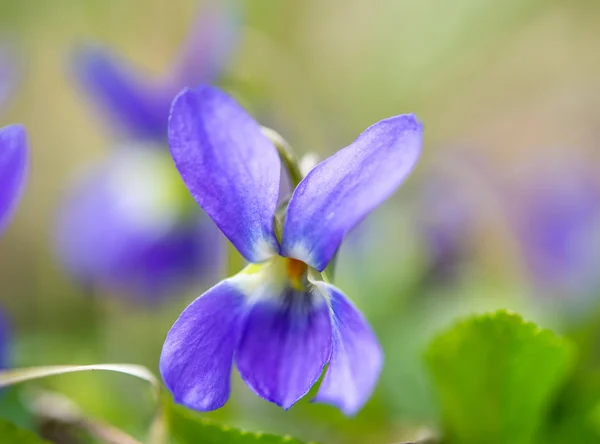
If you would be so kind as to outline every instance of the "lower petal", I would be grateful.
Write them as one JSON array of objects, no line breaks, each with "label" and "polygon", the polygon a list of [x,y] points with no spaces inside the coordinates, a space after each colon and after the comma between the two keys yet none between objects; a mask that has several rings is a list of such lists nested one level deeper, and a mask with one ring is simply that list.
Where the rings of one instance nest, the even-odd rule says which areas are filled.
[{"label": "lower petal", "polygon": [[228,279],[209,290],[186,308],[169,332],[164,344],[160,360],[160,371],[166,385],[174,396],[176,402],[198,411],[208,411],[223,407],[230,395],[230,376],[234,351],[238,341],[246,309],[246,298]]},{"label": "lower petal", "polygon": [[299,292],[288,289],[286,294],[274,300],[262,300],[255,303],[248,316],[247,323],[236,353],[236,363],[243,379],[257,394],[267,400],[287,409],[308,392],[311,386],[318,380],[331,354],[331,328],[329,308],[321,295]]},{"label": "lower petal", "polygon": [[314,401],[332,404],[338,407],[348,416],[356,414],[368,399],[376,385],[383,363],[383,354],[376,337],[366,320],[354,305],[334,286],[324,283],[316,283],[322,290],[330,294],[332,314],[332,354],[329,366],[316,397]]}]

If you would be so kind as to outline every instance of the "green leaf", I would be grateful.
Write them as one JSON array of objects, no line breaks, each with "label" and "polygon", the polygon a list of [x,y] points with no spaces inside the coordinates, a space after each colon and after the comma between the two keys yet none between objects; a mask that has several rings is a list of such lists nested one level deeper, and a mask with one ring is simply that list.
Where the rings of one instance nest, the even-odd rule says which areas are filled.
[{"label": "green leaf", "polygon": [[573,347],[566,341],[548,330],[541,329],[533,323],[525,321],[518,315],[504,311],[473,317],[456,325],[433,340],[426,353],[426,359],[441,406],[447,441],[451,443],[470,444],[532,444],[536,432],[548,409],[553,396],[564,381],[574,361]]},{"label": "green leaf", "polygon": [[47,441],[43,440],[32,432],[18,427],[10,422],[0,419],[0,438],[2,443],[19,444],[51,444]]},{"label": "green leaf", "polygon": [[222,425],[218,423],[201,417],[194,412],[174,404],[168,401],[165,406],[166,410],[166,418],[168,430],[173,442],[177,444],[221,444],[225,443],[230,444],[303,444],[303,442],[288,436],[280,436],[263,433],[254,433],[248,432]]},{"label": "green leaf", "polygon": [[589,368],[579,366],[575,372],[571,375],[570,380],[562,389],[536,441],[539,444],[561,444],[565,443],[590,444],[596,444],[600,442],[600,373]]}]

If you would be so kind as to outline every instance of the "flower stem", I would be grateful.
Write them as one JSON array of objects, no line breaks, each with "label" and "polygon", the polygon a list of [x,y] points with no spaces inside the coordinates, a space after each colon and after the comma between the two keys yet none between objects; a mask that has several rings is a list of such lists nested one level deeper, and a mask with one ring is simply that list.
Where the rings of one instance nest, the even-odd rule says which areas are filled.
[{"label": "flower stem", "polygon": [[[294,190],[304,177],[299,165],[299,161],[290,144],[277,132],[270,128],[262,126],[261,128],[262,132],[275,146],[278,152],[279,156],[287,171],[291,182],[292,190]],[[275,231],[277,239],[281,243],[282,239],[283,221],[289,200],[286,200],[280,207],[275,218]],[[322,271],[321,276],[325,282],[331,283],[333,279],[335,265],[337,257],[337,251],[334,257],[327,269]]]},{"label": "flower stem", "polygon": [[263,133],[275,146],[282,161],[287,169],[293,190],[298,185],[303,178],[303,176],[300,169],[298,160],[290,144],[278,133],[274,130],[263,126],[261,129]]}]

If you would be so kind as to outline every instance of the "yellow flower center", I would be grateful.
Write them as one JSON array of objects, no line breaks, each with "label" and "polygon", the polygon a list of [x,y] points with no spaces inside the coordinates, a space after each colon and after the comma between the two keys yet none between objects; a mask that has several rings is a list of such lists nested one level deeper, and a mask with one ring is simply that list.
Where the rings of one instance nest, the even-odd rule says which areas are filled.
[{"label": "yellow flower center", "polygon": [[287,272],[290,282],[294,288],[301,291],[306,289],[307,277],[308,265],[301,261],[295,259],[289,258],[285,258],[287,265]]},{"label": "yellow flower center", "polygon": [[241,274],[252,278],[256,285],[264,285],[267,281],[270,288],[276,293],[282,291],[287,287],[302,292],[306,291],[309,285],[308,276],[311,269],[307,264],[299,260],[280,256],[277,256],[264,263],[258,264],[249,264],[241,273]]}]

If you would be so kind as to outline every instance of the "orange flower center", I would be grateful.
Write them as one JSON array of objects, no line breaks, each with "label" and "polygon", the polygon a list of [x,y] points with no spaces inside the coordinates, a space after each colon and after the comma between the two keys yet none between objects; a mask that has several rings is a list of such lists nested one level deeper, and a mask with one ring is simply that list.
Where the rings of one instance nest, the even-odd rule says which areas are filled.
[{"label": "orange flower center", "polygon": [[287,271],[291,284],[292,282],[293,287],[299,290],[304,290],[306,287],[306,283],[307,279],[306,276],[308,269],[308,265],[301,261],[294,259],[290,258],[286,258],[287,264]]}]

